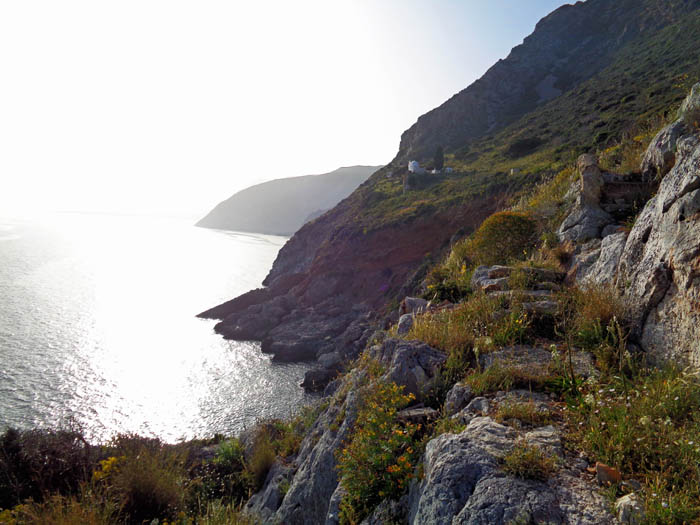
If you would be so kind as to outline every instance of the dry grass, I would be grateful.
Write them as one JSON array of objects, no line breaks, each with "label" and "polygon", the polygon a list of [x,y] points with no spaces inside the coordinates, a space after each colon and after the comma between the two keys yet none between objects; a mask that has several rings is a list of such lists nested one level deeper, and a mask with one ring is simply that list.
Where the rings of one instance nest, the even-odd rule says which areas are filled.
[{"label": "dry grass", "polygon": [[525,441],[519,441],[514,447],[503,459],[503,470],[509,474],[521,478],[543,481],[547,480],[556,469],[556,462],[550,455],[546,455],[539,447],[530,444]]},{"label": "dry grass", "polygon": [[551,411],[539,409],[534,402],[520,402],[506,401],[499,404],[494,418],[501,423],[507,423],[509,420],[516,419],[525,424],[533,426],[541,426],[549,424],[553,421]]}]

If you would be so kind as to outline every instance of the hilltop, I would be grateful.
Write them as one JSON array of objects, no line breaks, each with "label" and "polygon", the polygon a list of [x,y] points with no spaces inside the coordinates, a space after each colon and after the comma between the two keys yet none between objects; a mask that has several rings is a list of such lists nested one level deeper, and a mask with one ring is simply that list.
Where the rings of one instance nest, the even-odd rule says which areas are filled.
[{"label": "hilltop", "polygon": [[241,190],[219,204],[196,224],[201,227],[277,235],[291,235],[307,222],[315,218],[336,205],[350,194],[380,167],[376,166],[352,166],[340,168],[331,172],[319,175],[310,175],[272,180]]}]

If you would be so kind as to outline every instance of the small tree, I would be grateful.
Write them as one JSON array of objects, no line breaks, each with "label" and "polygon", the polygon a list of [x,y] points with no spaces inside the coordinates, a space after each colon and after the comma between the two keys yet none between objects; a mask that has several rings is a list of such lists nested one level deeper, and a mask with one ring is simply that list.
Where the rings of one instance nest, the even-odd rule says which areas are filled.
[{"label": "small tree", "polygon": [[438,146],[434,155],[434,168],[438,170],[442,170],[444,166],[444,153],[443,148],[442,146]]}]

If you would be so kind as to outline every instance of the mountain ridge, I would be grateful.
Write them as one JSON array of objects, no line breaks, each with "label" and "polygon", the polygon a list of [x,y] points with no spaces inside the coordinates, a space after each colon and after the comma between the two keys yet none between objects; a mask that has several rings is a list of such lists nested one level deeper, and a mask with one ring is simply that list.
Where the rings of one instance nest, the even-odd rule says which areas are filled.
[{"label": "mountain ridge", "polygon": [[291,235],[296,231],[315,214],[319,215],[331,208],[348,195],[377,170],[379,166],[357,165],[339,168],[331,172],[317,175],[306,175],[272,180],[251,186],[239,191],[220,203],[195,224],[200,227],[232,230],[277,235]]}]

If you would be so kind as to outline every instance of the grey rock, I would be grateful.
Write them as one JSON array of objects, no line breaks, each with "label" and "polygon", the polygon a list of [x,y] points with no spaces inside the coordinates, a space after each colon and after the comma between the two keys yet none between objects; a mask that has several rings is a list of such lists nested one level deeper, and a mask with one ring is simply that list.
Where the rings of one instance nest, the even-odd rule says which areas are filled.
[{"label": "grey rock", "polygon": [[621,226],[618,224],[611,224],[605,227],[604,227],[601,233],[601,238],[604,238],[610,235],[616,234],[621,232]]},{"label": "grey rock", "polygon": [[437,410],[427,407],[418,407],[416,408],[409,408],[399,411],[396,415],[398,420],[407,422],[424,424],[435,419],[440,416]]},{"label": "grey rock", "polygon": [[484,397],[476,397],[466,406],[465,411],[478,414],[479,413],[486,415],[490,409],[490,404],[488,399]]},{"label": "grey rock", "polygon": [[641,168],[643,176],[646,180],[661,179],[669,172],[675,163],[677,142],[686,130],[685,124],[679,120],[659,131],[653,139],[646,151],[643,157]]},{"label": "grey rock", "polygon": [[[501,457],[511,449],[518,437],[517,432],[486,417],[474,417],[461,434],[444,434],[428,442],[423,461],[424,479],[412,484],[409,494],[409,524],[505,524],[511,522],[525,522],[565,524],[574,523],[589,525],[610,523],[615,520],[606,510],[604,498],[592,489],[585,490],[582,481],[563,470],[557,472],[551,480],[544,482],[519,479],[505,474],[501,468]],[[544,427],[525,436],[532,444],[557,455],[561,449],[561,442],[557,431],[552,427]]]},{"label": "grey rock", "polygon": [[383,500],[374,510],[370,515],[361,522],[361,525],[388,525],[392,524],[405,523],[407,518],[407,497],[405,496],[398,501],[388,500]]},{"label": "grey rock", "polygon": [[644,504],[636,494],[632,493],[619,498],[615,503],[615,509],[619,523],[627,525],[641,525],[645,518]]},{"label": "grey rock", "polygon": [[399,315],[410,314],[422,313],[427,309],[428,301],[424,299],[420,298],[412,297],[405,297],[401,302],[399,309]]},{"label": "grey rock", "polygon": [[[349,392],[342,404],[331,403],[327,409],[320,415],[303,441],[295,463],[296,469],[287,492],[275,514],[263,522],[288,525],[324,524],[331,509],[331,498],[336,492],[338,481],[336,466],[336,452],[348,439],[355,422],[358,406],[358,397],[356,388],[362,383],[364,375],[354,373],[345,380],[350,382]],[[336,428],[337,419],[342,419],[342,423]]]},{"label": "grey rock", "polygon": [[471,288],[476,289],[481,288],[481,283],[483,280],[488,279],[489,267],[483,265],[476,268],[472,274],[470,282]]},{"label": "grey rock", "polygon": [[329,352],[331,353],[324,354],[318,357],[318,362],[320,366],[330,369],[338,367],[342,363],[342,358],[338,352]]},{"label": "grey rock", "polygon": [[[537,346],[521,345],[516,345],[479,355],[480,366],[484,369],[497,363],[520,370],[533,377],[541,376],[546,377],[549,373],[549,369],[553,364],[552,353],[550,349]],[[596,374],[593,356],[585,351],[580,350],[573,353],[572,360],[576,375],[585,378]],[[559,359],[564,359],[563,354]]]},{"label": "grey rock", "polygon": [[291,467],[283,465],[278,459],[272,466],[267,476],[263,489],[251,497],[245,506],[245,513],[258,517],[263,520],[269,520],[279,507],[284,496],[282,488],[282,483],[288,483],[288,480],[291,475]]},{"label": "grey rock", "polygon": [[559,306],[558,302],[549,300],[543,300],[545,301],[526,302],[521,305],[524,310],[530,313],[541,315],[552,315],[556,314]]},{"label": "grey rock", "polygon": [[383,380],[405,386],[404,393],[411,393],[420,398],[424,392],[429,390],[438,371],[447,358],[445,354],[419,341],[406,341],[395,339],[386,339],[383,344],[371,347],[369,351],[370,357],[377,359],[387,370],[383,376]]},{"label": "grey rock", "polygon": [[584,272],[580,272],[577,276],[577,281],[584,283],[601,284],[613,284],[616,278],[618,265],[624,249],[627,238],[626,232],[621,232],[604,237],[601,243],[599,254],[597,260]]},{"label": "grey rock", "polygon": [[450,390],[447,395],[444,405],[445,412],[448,416],[456,413],[463,409],[473,399],[474,395],[472,390],[468,385],[461,383],[456,383]]},{"label": "grey rock", "polygon": [[599,206],[581,205],[576,205],[573,210],[565,219],[562,223],[557,233],[561,241],[570,240],[576,242],[582,242],[594,238],[600,237],[602,231],[607,225],[612,224],[614,220],[611,215],[603,210]]},{"label": "grey rock", "polygon": [[397,335],[404,335],[410,332],[410,331],[413,326],[414,322],[414,318],[413,314],[403,314],[399,319],[397,330]]},{"label": "grey rock", "polygon": [[580,191],[573,209],[561,224],[557,233],[561,241],[569,240],[576,242],[581,242],[594,238],[598,238],[605,227],[614,222],[613,217],[601,208],[600,203],[603,186],[605,182],[595,159],[592,155],[584,154],[579,157],[577,165],[580,176]]},{"label": "grey rock", "polygon": [[301,385],[306,391],[315,392],[323,391],[330,382],[336,378],[339,370],[322,368],[323,369],[314,369],[306,371]]},{"label": "grey rock", "polygon": [[577,160],[577,168],[580,175],[581,184],[580,203],[583,205],[596,206],[600,203],[604,181],[595,156],[590,154],[582,154]]},{"label": "grey rock", "polygon": [[347,492],[341,484],[338,484],[329,501],[328,512],[325,521],[325,525],[339,525],[340,521],[340,505],[344,496],[345,496]]},{"label": "grey rock", "polygon": [[679,109],[678,118],[681,119],[692,112],[697,111],[700,107],[700,83],[696,83],[691,89],[690,93],[688,95],[684,100]]},{"label": "grey rock", "polygon": [[616,283],[630,307],[630,316],[636,328],[633,337],[641,344],[652,364],[670,361],[700,366],[700,349],[696,343],[700,338],[700,276],[698,261],[700,254],[700,138],[694,134],[678,138],[675,165],[661,181],[656,196],[647,202],[628,237],[620,261]]}]

